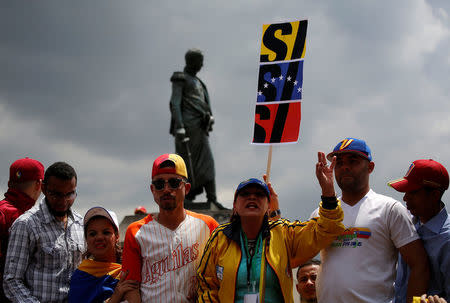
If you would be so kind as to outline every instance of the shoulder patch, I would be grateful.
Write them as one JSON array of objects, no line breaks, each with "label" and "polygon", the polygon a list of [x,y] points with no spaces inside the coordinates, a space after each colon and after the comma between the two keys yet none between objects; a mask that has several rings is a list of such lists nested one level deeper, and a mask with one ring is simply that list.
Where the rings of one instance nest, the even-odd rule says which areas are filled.
[{"label": "shoulder patch", "polygon": [[221,281],[223,280],[223,274],[224,268],[222,266],[216,265],[216,274],[217,278]]}]

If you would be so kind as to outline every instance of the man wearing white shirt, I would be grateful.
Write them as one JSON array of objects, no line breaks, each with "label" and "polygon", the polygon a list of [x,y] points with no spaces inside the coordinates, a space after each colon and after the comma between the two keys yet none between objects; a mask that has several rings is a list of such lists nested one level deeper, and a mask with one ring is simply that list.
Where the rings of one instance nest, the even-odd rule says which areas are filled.
[{"label": "man wearing white shirt", "polygon": [[[326,158],[331,161],[336,156],[335,177],[338,186],[342,189],[341,205],[344,211],[344,223],[346,230],[331,245],[321,251],[322,265],[316,282],[318,302],[353,302],[371,302],[375,303],[392,302],[394,295],[394,284],[398,251],[411,268],[411,274],[408,286],[408,302],[412,302],[412,297],[426,293],[429,271],[426,253],[407,211],[401,203],[389,197],[375,193],[369,186],[369,175],[375,170],[370,149],[363,140],[352,138],[346,138],[338,143],[334,149]],[[316,217],[317,209],[311,216]]]}]

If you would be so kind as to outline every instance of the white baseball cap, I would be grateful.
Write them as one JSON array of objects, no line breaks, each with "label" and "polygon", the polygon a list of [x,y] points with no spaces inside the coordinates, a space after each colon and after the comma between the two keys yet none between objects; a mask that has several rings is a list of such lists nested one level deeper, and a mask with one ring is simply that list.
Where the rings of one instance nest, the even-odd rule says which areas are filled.
[{"label": "white baseball cap", "polygon": [[119,230],[119,226],[117,216],[115,212],[111,211],[99,206],[95,206],[97,207],[93,207],[87,211],[84,217],[84,218],[83,222],[85,229],[89,220],[96,216],[101,216],[106,218],[112,222],[113,224],[117,229],[118,232]]}]

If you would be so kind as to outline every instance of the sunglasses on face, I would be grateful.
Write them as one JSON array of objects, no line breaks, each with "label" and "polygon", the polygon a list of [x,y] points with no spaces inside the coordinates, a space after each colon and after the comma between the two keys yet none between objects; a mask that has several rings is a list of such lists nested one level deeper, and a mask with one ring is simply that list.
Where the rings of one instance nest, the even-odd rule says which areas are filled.
[{"label": "sunglasses on face", "polygon": [[240,192],[239,193],[238,195],[245,198],[253,194],[254,195],[259,198],[261,198],[266,197],[266,193],[265,193],[261,191],[248,191],[244,190]]},{"label": "sunglasses on face", "polygon": [[178,189],[181,183],[185,181],[184,180],[179,178],[171,178],[167,180],[163,179],[158,179],[152,180],[152,183],[156,190],[162,190],[165,188],[165,184],[168,183],[170,189]]}]

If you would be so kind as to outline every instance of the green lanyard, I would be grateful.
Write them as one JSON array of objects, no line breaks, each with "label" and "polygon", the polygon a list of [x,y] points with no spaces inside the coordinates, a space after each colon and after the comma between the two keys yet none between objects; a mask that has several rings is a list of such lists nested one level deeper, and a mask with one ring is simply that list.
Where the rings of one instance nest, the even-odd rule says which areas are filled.
[{"label": "green lanyard", "polygon": [[260,275],[260,281],[259,300],[260,302],[264,302],[265,298],[265,289],[266,285],[265,281],[266,275],[266,259],[265,255],[266,247],[266,239],[264,239],[262,245],[263,245],[262,250],[261,264]]},{"label": "green lanyard", "polygon": [[[264,298],[265,288],[265,273],[266,269],[265,254],[265,247],[266,239],[262,240],[261,234],[258,235],[257,242],[255,246],[255,251],[253,255],[250,254],[248,247],[248,241],[246,236],[242,231],[240,235],[241,240],[244,244],[244,251],[246,255],[247,275],[247,284],[248,290],[250,293],[251,279],[251,274],[252,270],[255,274],[257,272],[257,268],[253,265],[253,256],[261,250],[261,245],[263,248],[261,254],[260,280],[259,288],[260,298]],[[254,290],[255,285],[253,285],[253,292]]]}]

